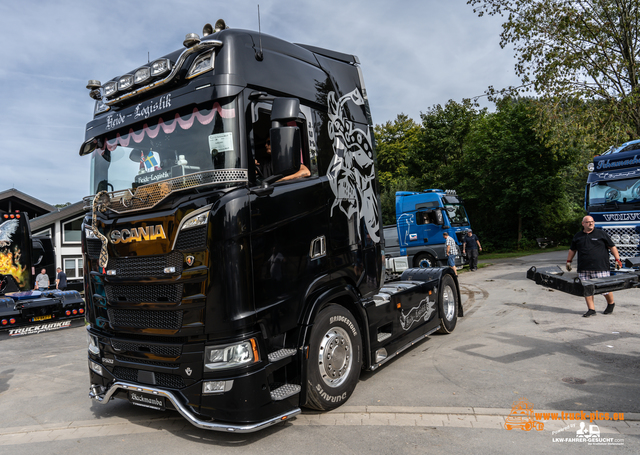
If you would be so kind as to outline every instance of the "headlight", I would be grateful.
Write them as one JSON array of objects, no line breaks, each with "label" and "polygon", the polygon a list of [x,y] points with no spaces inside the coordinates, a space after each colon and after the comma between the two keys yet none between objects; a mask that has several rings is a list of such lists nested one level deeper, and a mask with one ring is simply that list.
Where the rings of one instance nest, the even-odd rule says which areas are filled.
[{"label": "headlight", "polygon": [[88,239],[98,239],[98,238],[94,233],[92,229],[86,227],[85,230],[85,237]]},{"label": "headlight", "polygon": [[259,356],[255,339],[251,339],[237,344],[222,346],[211,346],[205,347],[205,359],[204,363],[205,371],[211,371],[232,368],[257,362],[259,361]]},{"label": "headlight", "polygon": [[100,349],[99,349],[97,337],[87,332],[88,351],[92,354],[98,356],[100,353]]},{"label": "headlight", "polygon": [[212,50],[201,55],[195,60],[190,69],[185,79],[190,79],[210,70],[213,69],[214,57],[213,50]]},{"label": "headlight", "polygon": [[89,368],[97,374],[101,376],[103,376],[103,373],[102,366],[92,361],[89,361]]},{"label": "headlight", "polygon": [[191,218],[184,222],[183,226],[182,226],[181,230],[184,230],[200,226],[206,225],[208,221],[209,212],[207,211]]}]

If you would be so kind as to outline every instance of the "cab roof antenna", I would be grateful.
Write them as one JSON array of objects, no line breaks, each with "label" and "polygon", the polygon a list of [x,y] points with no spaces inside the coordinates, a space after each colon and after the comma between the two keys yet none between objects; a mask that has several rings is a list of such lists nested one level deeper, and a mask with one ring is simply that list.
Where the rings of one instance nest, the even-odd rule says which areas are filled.
[{"label": "cab roof antenna", "polygon": [[259,35],[260,49],[256,54],[255,56],[258,61],[262,61],[263,59],[262,45],[261,38],[261,32],[260,15],[259,4],[257,5],[258,11],[258,15],[259,31]]}]

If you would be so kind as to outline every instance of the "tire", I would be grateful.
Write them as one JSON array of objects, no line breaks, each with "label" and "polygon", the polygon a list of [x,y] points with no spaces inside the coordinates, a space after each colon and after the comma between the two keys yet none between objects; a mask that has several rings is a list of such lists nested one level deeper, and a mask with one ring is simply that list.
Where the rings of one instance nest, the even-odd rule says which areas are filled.
[{"label": "tire", "polygon": [[435,259],[431,254],[426,253],[422,253],[414,257],[414,267],[419,267],[423,268],[428,267],[436,267],[437,263]]},{"label": "tire", "polygon": [[450,275],[444,275],[441,281],[438,306],[439,306],[439,314],[441,321],[441,326],[437,333],[449,334],[456,328],[458,313],[458,297],[454,280]]},{"label": "tire", "polygon": [[309,342],[309,355],[306,366],[307,380],[307,399],[305,406],[314,409],[326,411],[336,408],[346,402],[353,392],[358,381],[362,364],[362,339],[358,325],[355,319],[349,311],[338,305],[332,305],[319,312],[312,327]]}]

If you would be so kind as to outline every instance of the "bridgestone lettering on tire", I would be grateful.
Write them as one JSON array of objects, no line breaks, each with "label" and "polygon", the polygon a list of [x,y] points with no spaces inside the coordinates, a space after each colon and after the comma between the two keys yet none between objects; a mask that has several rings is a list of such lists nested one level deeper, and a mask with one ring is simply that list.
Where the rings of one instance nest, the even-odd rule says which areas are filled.
[{"label": "bridgestone lettering on tire", "polygon": [[356,387],[362,365],[362,340],[359,327],[353,315],[346,309],[338,305],[331,305],[320,312],[314,321],[309,341],[309,356],[306,367],[307,373],[307,402],[304,406],[319,410],[331,410],[346,402]]},{"label": "bridgestone lettering on tire", "polygon": [[444,275],[441,281],[438,306],[439,308],[441,323],[441,327],[437,332],[446,334],[451,333],[456,327],[458,312],[458,297],[454,280],[450,275]]}]

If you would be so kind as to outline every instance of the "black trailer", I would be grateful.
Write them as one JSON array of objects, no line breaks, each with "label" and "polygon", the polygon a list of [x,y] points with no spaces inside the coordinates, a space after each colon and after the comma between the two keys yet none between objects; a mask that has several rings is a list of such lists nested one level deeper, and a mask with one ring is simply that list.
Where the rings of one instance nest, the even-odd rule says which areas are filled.
[{"label": "black trailer", "polygon": [[50,278],[55,277],[54,252],[50,239],[31,236],[27,214],[18,212],[11,213],[0,211],[0,330],[8,330],[10,335],[23,334],[28,332],[21,328],[27,326],[45,324],[46,331],[59,326],[57,322],[84,316],[84,301],[76,290],[58,291],[54,289],[42,291],[33,290],[35,282],[34,278],[37,270],[45,269]]}]

